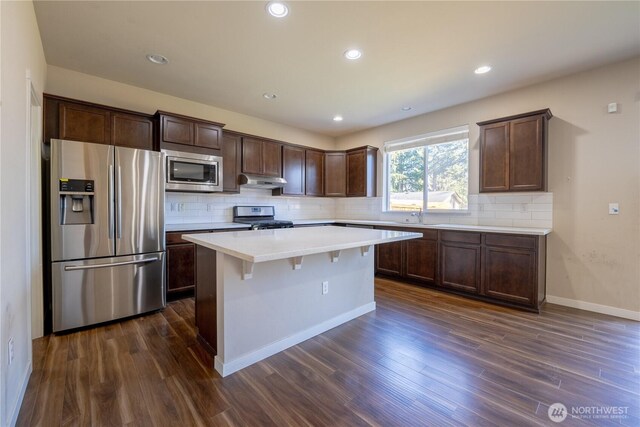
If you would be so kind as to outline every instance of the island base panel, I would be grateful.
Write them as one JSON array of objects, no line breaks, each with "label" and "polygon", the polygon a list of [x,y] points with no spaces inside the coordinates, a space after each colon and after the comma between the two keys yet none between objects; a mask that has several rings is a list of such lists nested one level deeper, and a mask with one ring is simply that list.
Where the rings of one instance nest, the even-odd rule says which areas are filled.
[{"label": "island base panel", "polygon": [[210,249],[196,244],[196,282],[202,285],[196,287],[195,294],[195,308],[196,328],[198,336],[198,340],[210,354],[215,355],[217,352],[217,309],[216,272],[216,251]]},{"label": "island base panel", "polygon": [[[219,252],[215,253],[216,277],[209,279],[209,283],[216,281],[217,307],[217,354],[214,360],[215,368],[221,375],[225,376],[375,309],[374,294],[374,258],[372,252],[365,253],[359,248],[342,250],[337,262],[333,262],[330,252],[303,257],[300,269],[295,269],[295,259],[285,259],[254,264],[252,279],[242,280],[243,265],[240,259]],[[198,265],[214,263],[213,251],[209,251],[207,261],[198,256]],[[325,280],[329,282],[329,293],[322,295],[322,284]],[[204,287],[199,277],[197,290]],[[197,316],[199,322],[211,321]],[[196,299],[196,310],[200,310]]]}]

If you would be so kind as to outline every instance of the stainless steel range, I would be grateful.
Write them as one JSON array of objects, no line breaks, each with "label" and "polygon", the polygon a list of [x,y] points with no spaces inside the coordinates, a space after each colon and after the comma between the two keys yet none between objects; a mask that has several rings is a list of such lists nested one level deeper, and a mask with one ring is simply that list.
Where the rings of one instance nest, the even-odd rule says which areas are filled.
[{"label": "stainless steel range", "polygon": [[275,220],[275,210],[273,206],[235,206],[233,209],[233,218],[234,222],[239,223],[249,224],[252,230],[287,228],[293,228],[293,222],[284,220]]}]

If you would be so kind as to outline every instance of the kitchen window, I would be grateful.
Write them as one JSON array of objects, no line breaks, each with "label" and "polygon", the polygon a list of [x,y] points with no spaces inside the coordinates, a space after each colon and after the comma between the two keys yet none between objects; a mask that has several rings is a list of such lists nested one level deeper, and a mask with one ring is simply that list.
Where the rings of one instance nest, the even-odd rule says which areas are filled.
[{"label": "kitchen window", "polygon": [[385,143],[384,147],[385,211],[416,211],[420,209],[426,212],[440,212],[468,210],[468,186],[469,146],[468,127],[467,125]]}]

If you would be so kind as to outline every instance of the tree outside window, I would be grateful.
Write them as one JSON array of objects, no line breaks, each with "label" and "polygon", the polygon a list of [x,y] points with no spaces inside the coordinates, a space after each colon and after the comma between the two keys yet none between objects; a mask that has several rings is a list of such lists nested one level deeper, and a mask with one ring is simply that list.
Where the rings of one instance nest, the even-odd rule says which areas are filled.
[{"label": "tree outside window", "polygon": [[414,211],[420,209],[427,211],[448,210],[463,210],[468,208],[468,138],[458,140],[428,144],[428,139],[425,145],[387,152],[388,169],[387,184],[388,193],[387,204],[387,210],[394,211]]}]

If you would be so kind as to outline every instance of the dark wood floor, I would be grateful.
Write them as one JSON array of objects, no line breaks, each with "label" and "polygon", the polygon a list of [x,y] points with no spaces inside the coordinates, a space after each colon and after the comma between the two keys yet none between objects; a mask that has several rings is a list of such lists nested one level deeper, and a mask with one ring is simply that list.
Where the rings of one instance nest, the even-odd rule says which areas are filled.
[{"label": "dark wood floor", "polygon": [[352,426],[369,425],[396,426],[498,425],[503,426],[552,425],[547,415],[549,405],[559,401],[568,407],[628,407],[626,419],[568,419],[560,425],[640,425],[640,323],[547,304],[539,315],[512,310],[389,281],[376,280],[377,310],[307,341],[223,379],[212,368],[211,360],[201,351],[194,337],[194,301],[189,299],[173,302],[161,313],[67,335],[42,338],[34,342],[34,367],[18,420],[18,426],[37,425],[153,425]]}]

